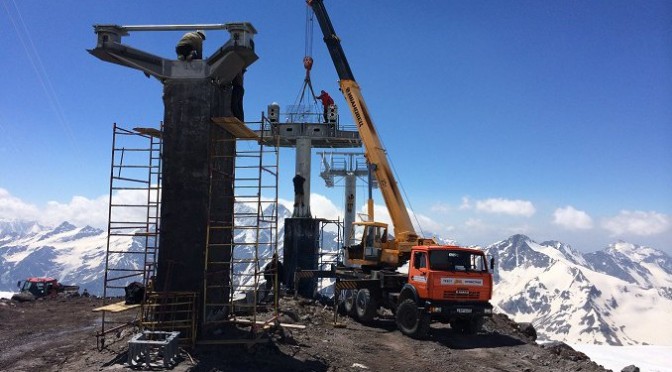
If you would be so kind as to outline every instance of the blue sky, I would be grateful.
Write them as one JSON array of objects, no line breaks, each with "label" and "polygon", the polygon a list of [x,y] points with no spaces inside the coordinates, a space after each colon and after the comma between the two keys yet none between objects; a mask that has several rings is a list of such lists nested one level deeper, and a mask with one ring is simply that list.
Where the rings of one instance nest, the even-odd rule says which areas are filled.
[{"label": "blue sky", "polygon": [[[457,239],[461,244],[489,244],[519,232],[539,241],[557,239],[584,251],[595,251],[619,239],[672,252],[672,26],[670,1],[382,1],[326,0],[326,5],[401,183],[424,230]],[[249,68],[246,77],[246,117],[256,119],[271,101],[285,106],[294,103],[303,82],[304,33],[306,13],[304,1],[204,1],[190,4],[175,1],[137,2],[1,0],[0,5],[0,65],[3,87],[0,91],[0,217],[37,218],[49,223],[63,218],[77,222],[100,221],[108,188],[112,122],[127,128],[158,125],[163,116],[162,85],[139,72],[100,61],[85,52],[96,45],[92,24],[183,24],[249,21],[257,28],[256,46],[260,59]],[[342,112],[342,122],[351,122],[345,103],[337,90],[337,77],[316,26],[313,47],[313,84],[332,93]],[[180,32],[139,32],[123,39],[126,44],[170,58]],[[336,218],[342,203],[342,188],[326,189],[316,176],[311,186],[320,216]],[[282,151],[281,196],[290,199],[293,152]],[[203,52],[208,55],[227,40],[226,32],[209,32]]]}]

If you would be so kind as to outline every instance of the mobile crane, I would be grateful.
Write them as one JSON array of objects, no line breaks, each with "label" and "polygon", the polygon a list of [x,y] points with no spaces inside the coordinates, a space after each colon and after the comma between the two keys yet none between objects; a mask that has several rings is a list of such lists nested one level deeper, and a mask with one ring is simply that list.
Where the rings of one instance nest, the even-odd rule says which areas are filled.
[{"label": "mobile crane", "polygon": [[[479,329],[483,320],[492,314],[492,306],[489,302],[492,295],[492,275],[490,270],[494,265],[494,259],[489,264],[482,250],[437,244],[434,239],[419,237],[416,233],[371,117],[322,0],[307,0],[317,19],[339,78],[340,89],[350,109],[365,148],[365,157],[372,168],[392,220],[395,236],[388,240],[388,224],[370,221],[354,223],[352,231],[362,230],[361,242],[352,246],[345,247],[346,256],[353,267],[335,269],[333,274],[336,278],[335,293],[337,303],[341,290],[345,297],[343,303],[344,310],[349,315],[363,322],[371,321],[376,315],[379,307],[389,308],[395,315],[397,325],[401,332],[411,337],[422,338],[428,334],[430,322],[434,319],[451,324],[451,328],[466,333],[473,333]],[[409,261],[409,269],[407,275],[394,271]],[[369,199],[369,217],[373,221],[373,205]]]}]

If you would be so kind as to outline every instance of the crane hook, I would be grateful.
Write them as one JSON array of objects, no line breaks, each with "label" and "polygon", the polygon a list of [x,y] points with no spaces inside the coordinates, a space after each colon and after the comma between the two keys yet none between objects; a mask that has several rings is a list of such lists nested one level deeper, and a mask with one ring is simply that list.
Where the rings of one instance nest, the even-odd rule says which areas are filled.
[{"label": "crane hook", "polygon": [[313,58],[310,56],[305,56],[303,59],[304,68],[308,71],[309,71],[312,69],[313,63]]}]

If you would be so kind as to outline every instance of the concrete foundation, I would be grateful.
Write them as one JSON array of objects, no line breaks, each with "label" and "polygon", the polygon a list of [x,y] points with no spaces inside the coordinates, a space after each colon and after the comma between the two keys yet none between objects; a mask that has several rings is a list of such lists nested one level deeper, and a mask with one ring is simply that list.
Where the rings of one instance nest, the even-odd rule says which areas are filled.
[{"label": "concrete foundation", "polygon": [[[284,273],[284,283],[289,288],[294,288],[294,273],[297,269],[310,270],[318,270],[319,248],[319,230],[321,219],[305,218],[285,218],[284,255],[283,267]],[[304,297],[311,298],[316,290],[316,282],[313,280],[301,280],[298,290],[299,294]]]}]

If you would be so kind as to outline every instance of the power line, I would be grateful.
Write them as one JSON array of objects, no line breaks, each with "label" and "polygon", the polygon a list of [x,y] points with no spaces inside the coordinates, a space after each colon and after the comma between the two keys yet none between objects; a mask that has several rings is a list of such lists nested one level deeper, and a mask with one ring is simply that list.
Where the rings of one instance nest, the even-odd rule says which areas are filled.
[{"label": "power line", "polygon": [[64,114],[64,111],[43,64],[30,35],[29,31],[18,6],[14,0],[12,0],[20,25],[18,24],[7,5],[7,1],[3,2],[4,7],[29,60],[46,96],[52,109],[56,114],[57,120],[61,126],[72,146],[79,155],[80,153],[74,134]]}]

